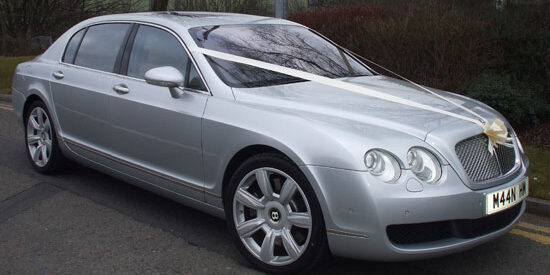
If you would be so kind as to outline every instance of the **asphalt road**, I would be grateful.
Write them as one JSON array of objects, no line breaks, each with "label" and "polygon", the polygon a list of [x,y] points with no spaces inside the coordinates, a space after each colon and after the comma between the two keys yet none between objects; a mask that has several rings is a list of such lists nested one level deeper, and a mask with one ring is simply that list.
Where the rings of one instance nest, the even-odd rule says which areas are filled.
[{"label": "asphalt road", "polygon": [[[210,274],[255,273],[233,246],[225,227],[225,222],[90,169],[76,165],[64,173],[54,176],[44,176],[34,172],[26,159],[22,133],[15,116],[6,103],[0,102],[0,274],[48,274],[55,273],[68,274],[153,273],[164,274],[181,273]],[[399,263],[380,263],[334,258],[313,271],[317,274],[483,274],[548,274],[550,267],[550,218],[526,214],[515,228],[502,238],[459,254],[429,260]]]}]

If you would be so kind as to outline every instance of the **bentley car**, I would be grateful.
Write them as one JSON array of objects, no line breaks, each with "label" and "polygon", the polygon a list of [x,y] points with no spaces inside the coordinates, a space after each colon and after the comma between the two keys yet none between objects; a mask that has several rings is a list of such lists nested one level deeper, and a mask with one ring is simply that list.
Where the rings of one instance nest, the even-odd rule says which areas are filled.
[{"label": "bentley car", "polygon": [[[506,233],[524,212],[528,181],[527,174],[528,160],[512,128],[502,115],[487,105],[463,96],[433,89],[434,95],[406,81],[381,75],[356,56],[311,29],[287,20],[248,15],[200,12],[152,12],[100,16],[80,22],[62,35],[41,56],[17,66],[12,89],[14,109],[24,128],[27,157],[36,171],[43,173],[59,172],[68,159],[89,166],[192,207],[227,220],[228,230],[238,249],[257,269],[272,273],[297,272],[313,266],[329,255],[375,261],[400,261],[440,256],[465,250],[494,239]],[[475,119],[466,107],[489,121],[502,120],[509,134],[511,146],[497,146],[493,152],[483,128],[474,123],[445,114],[388,101],[281,72],[205,54],[201,49],[264,62],[350,84]]]}]

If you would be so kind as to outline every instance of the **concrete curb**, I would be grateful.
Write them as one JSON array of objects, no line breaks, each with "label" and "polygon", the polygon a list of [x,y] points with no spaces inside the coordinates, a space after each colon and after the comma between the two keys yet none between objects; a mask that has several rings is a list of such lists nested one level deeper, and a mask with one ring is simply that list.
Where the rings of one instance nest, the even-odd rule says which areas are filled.
[{"label": "concrete curb", "polygon": [[0,94],[0,102],[6,102],[11,103],[12,101],[12,95],[10,94]]},{"label": "concrete curb", "polygon": [[527,204],[526,212],[546,217],[550,217],[550,201],[545,200],[541,199],[528,197],[526,200]]}]

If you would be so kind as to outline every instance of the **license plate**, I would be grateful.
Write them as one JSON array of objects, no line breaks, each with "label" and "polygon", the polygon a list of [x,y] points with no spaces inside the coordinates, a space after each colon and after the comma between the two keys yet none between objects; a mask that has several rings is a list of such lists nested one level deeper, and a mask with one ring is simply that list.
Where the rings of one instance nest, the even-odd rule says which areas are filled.
[{"label": "license plate", "polygon": [[528,179],[527,177],[519,183],[507,188],[494,192],[486,194],[486,214],[489,215],[501,211],[510,207],[522,201],[526,197],[528,196]]}]

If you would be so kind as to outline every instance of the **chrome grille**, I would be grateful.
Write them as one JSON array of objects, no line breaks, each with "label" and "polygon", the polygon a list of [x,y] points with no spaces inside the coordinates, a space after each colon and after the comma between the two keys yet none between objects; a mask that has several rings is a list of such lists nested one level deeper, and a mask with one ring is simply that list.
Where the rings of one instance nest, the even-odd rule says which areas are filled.
[{"label": "chrome grille", "polygon": [[466,139],[458,143],[455,147],[455,151],[470,179],[474,182],[480,182],[492,179],[505,174],[512,170],[514,168],[516,161],[516,156],[514,148],[510,148],[503,146],[497,147],[495,154],[491,155],[488,150],[488,136],[481,134],[476,136]]}]

